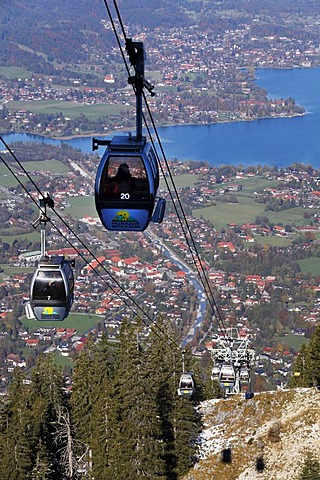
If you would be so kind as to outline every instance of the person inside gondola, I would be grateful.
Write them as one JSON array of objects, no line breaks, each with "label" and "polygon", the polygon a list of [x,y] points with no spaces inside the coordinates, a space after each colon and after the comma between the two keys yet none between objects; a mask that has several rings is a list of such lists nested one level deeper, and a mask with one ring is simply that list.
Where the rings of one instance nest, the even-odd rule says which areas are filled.
[{"label": "person inside gondola", "polygon": [[114,185],[117,189],[117,193],[126,193],[133,194],[134,190],[134,180],[131,174],[129,167],[127,163],[122,163],[119,167],[116,175],[113,180],[114,180]]},{"label": "person inside gondola", "polygon": [[51,300],[65,301],[66,297],[64,284],[61,276],[58,276],[49,281],[48,288],[49,293],[50,291],[50,296]]},{"label": "person inside gondola", "polygon": [[35,281],[33,295],[35,299],[40,300],[47,300],[45,301],[54,300],[65,301],[66,295],[63,280],[59,272],[49,272],[39,271]]},{"label": "person inside gondola", "polygon": [[132,179],[132,176],[129,167],[127,163],[122,163],[119,167],[116,175],[115,178],[120,181],[124,180],[128,180]]},{"label": "person inside gondola", "polygon": [[[103,193],[108,196],[117,197],[121,196],[121,194],[127,194],[132,195],[134,191],[135,186],[134,179],[131,174],[129,167],[127,163],[121,163],[118,168],[117,172],[115,176],[109,176],[110,172],[107,177],[103,183]],[[111,173],[112,168],[108,169]]]}]

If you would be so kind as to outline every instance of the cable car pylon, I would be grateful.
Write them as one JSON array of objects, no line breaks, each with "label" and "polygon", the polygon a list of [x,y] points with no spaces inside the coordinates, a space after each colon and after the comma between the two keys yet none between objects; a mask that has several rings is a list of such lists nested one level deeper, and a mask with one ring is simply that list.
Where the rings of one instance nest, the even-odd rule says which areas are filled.
[{"label": "cable car pylon", "polygon": [[213,364],[211,379],[218,382],[224,392],[225,396],[236,394],[242,391],[246,392],[251,390],[251,376],[250,372],[255,362],[255,351],[249,347],[249,339],[241,339],[237,330],[237,338],[232,337],[232,335],[221,338],[217,338],[218,342],[216,348],[212,349],[211,353]]},{"label": "cable car pylon", "polygon": [[155,88],[144,79],[145,50],[142,42],[135,42],[130,39],[126,39],[126,48],[131,64],[134,68],[136,74],[128,77],[128,83],[133,85],[136,98],[136,135],[115,136],[110,140],[100,140],[93,138],[92,149],[96,150],[100,146],[107,146],[98,168],[95,183],[95,201],[96,209],[102,223],[107,230],[126,231],[144,231],[148,226],[150,221],[161,224],[164,216],[166,200],[156,196],[159,185],[159,168],[157,158],[154,149],[142,134],[142,105],[143,89],[146,88],[153,97]]}]

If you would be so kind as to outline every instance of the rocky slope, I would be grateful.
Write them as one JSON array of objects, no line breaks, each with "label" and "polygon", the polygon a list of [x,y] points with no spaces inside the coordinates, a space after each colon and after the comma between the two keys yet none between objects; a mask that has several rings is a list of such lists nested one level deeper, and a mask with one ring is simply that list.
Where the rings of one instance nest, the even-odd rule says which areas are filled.
[{"label": "rocky slope", "polygon": [[199,409],[203,416],[204,428],[199,438],[199,443],[201,459],[183,480],[293,480],[298,479],[307,451],[320,461],[320,392],[317,388],[307,389],[282,390],[255,394],[254,399],[247,400],[241,395],[222,400],[212,400],[204,402]]}]

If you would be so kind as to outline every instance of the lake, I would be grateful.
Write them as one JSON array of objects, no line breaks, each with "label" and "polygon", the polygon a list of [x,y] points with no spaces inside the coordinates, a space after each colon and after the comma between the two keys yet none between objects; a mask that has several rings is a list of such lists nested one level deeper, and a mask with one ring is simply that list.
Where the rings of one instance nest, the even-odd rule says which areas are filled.
[{"label": "lake", "polygon": [[[257,164],[284,167],[296,162],[310,164],[316,168],[320,168],[320,68],[314,69],[296,69],[287,70],[256,69],[256,83],[267,90],[269,98],[282,98],[293,97],[298,105],[305,107],[307,115],[290,118],[262,119],[250,122],[236,122],[208,125],[193,125],[162,127],[158,127],[158,133],[167,159],[206,161],[214,165],[230,164],[257,165]],[[82,137],[61,141],[28,134],[13,134],[3,136],[8,143],[14,141],[43,141],[58,145],[64,142],[76,148],[86,152],[91,152],[91,137]]]}]

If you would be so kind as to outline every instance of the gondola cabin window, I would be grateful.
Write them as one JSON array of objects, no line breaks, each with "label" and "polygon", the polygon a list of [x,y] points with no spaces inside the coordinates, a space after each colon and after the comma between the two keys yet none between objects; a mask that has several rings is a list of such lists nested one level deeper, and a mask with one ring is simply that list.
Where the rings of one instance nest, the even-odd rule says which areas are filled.
[{"label": "gondola cabin window", "polygon": [[66,293],[64,283],[61,272],[57,271],[39,271],[35,279],[33,292],[33,296],[34,300],[51,300],[66,301]]},{"label": "gondola cabin window", "polygon": [[110,156],[104,172],[103,172],[100,184],[101,199],[115,199],[124,201],[128,200],[141,201],[146,201],[149,197],[149,184],[145,167],[141,157],[133,156],[135,157],[116,155],[118,156]]}]

